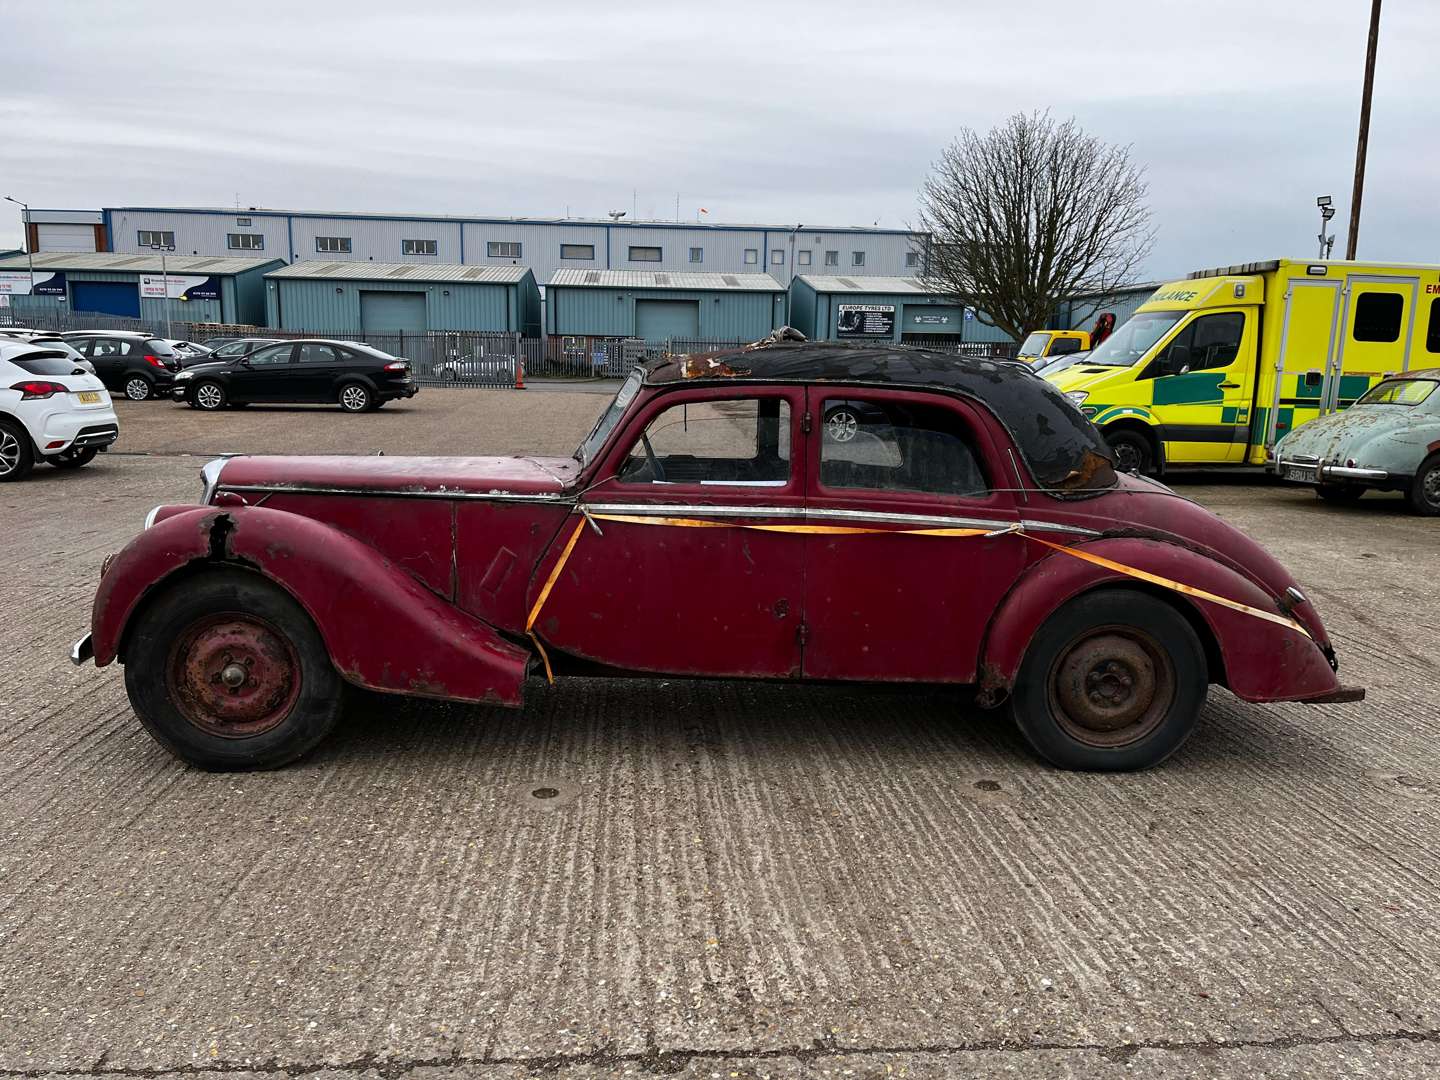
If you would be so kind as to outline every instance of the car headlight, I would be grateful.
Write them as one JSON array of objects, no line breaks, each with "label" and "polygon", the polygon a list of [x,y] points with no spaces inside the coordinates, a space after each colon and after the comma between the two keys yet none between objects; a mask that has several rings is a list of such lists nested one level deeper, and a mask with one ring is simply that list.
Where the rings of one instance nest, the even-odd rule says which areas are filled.
[{"label": "car headlight", "polygon": [[1081,406],[1088,398],[1088,391],[1070,391],[1065,394],[1068,400],[1077,407]]},{"label": "car headlight", "polygon": [[175,380],[183,380],[193,378],[193,372],[182,370],[174,375]]}]

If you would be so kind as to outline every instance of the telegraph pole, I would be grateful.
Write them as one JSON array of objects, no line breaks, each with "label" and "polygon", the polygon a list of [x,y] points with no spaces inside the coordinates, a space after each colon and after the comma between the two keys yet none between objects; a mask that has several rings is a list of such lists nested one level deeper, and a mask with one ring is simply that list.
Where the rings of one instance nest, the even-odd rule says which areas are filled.
[{"label": "telegraph pole", "polygon": [[1356,258],[1370,120],[1374,73],[1378,40],[1378,34],[1382,0],[1372,0],[1371,13],[1358,135],[1354,184],[1352,196],[1346,255],[1348,261]]}]

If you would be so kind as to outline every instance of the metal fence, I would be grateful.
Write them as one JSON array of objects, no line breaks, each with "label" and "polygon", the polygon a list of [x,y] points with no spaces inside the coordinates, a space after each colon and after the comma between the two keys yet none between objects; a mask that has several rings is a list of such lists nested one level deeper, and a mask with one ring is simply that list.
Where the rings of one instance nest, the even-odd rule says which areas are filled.
[{"label": "metal fence", "polygon": [[11,308],[0,310],[0,329],[13,326],[21,326],[38,330],[60,332],[87,330],[110,330],[148,333],[177,340],[192,340],[191,323],[171,320],[168,330],[164,320],[134,318],[102,313],[72,312],[68,310],[55,310],[19,312]]}]

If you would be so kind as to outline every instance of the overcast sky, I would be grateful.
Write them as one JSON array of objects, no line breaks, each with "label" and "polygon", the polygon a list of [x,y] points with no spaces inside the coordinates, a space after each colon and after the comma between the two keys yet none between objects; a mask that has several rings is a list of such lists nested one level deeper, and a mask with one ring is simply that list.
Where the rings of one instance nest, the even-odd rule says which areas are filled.
[{"label": "overcast sky", "polygon": [[[939,151],[963,126],[985,130],[1014,110],[1049,109],[1109,141],[1128,145],[1147,168],[1158,241],[1148,269],[1156,278],[1222,263],[1314,252],[1317,194],[1335,194],[1337,254],[1344,250],[1369,0],[1147,0],[1009,0],[666,3],[467,3],[257,2],[240,5],[0,1],[4,72],[0,85],[0,190],[41,207],[240,204],[278,208],[522,216],[599,216],[614,208],[669,220],[709,209],[708,222],[907,225],[914,218],[916,188]],[[1440,262],[1440,64],[1440,1],[1386,0],[1380,43],[1360,256],[1383,260]],[[20,246],[19,208],[0,203],[0,248]]]}]

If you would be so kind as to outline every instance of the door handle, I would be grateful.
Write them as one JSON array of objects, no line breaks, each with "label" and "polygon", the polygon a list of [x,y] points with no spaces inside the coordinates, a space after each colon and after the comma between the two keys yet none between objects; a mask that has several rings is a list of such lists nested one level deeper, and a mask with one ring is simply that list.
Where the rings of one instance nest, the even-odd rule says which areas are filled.
[{"label": "door handle", "polygon": [[1221,382],[1218,388],[1223,389],[1236,389],[1240,387],[1240,384],[1232,382]]}]

